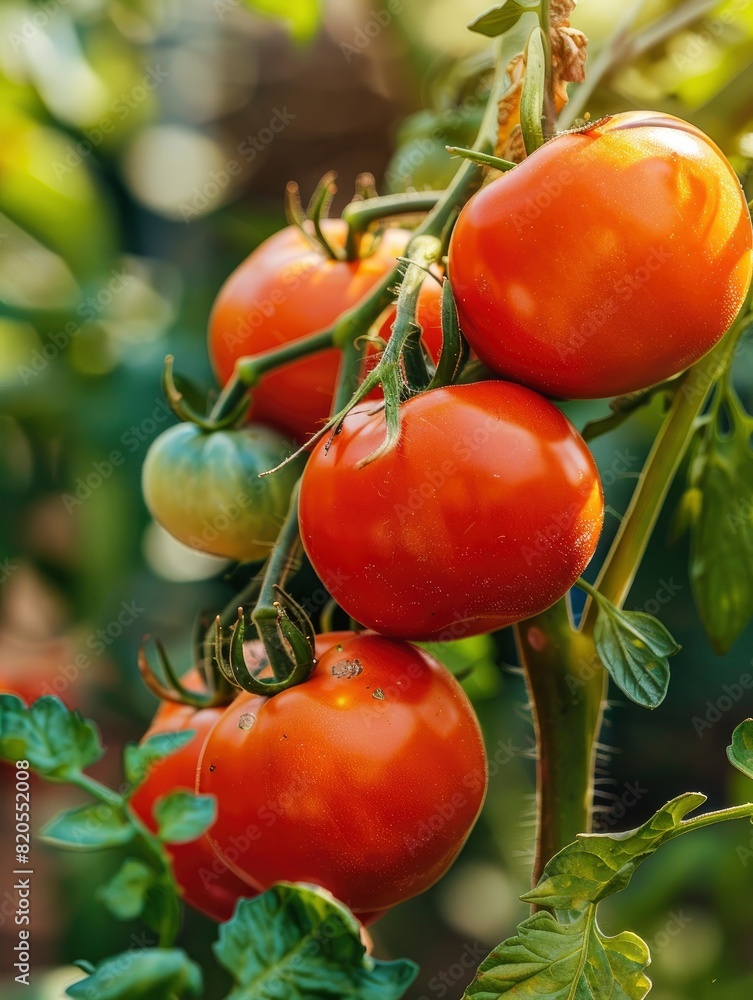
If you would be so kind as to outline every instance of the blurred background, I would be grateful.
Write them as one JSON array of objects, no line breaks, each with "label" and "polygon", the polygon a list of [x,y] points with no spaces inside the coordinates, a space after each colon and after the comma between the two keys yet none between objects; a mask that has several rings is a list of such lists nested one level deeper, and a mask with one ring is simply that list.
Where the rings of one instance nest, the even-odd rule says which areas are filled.
[{"label": "blurred background", "polygon": [[[454,170],[443,145],[471,143],[483,107],[486,40],[464,29],[487,5],[479,0],[4,0],[0,5],[0,597],[0,688],[31,698],[53,692],[98,720],[112,754],[99,773],[117,783],[118,747],[142,734],[155,706],[136,674],[136,650],[144,634],[160,635],[181,667],[189,667],[191,626],[197,609],[217,610],[231,593],[223,562],[182,549],[149,520],[140,495],[140,467],[150,441],[174,420],[162,400],[160,379],[164,355],[174,353],[180,370],[208,388],[213,384],[204,341],[211,302],[225,277],[261,240],[283,225],[284,182],[296,179],[306,198],[326,170],[337,169],[341,208],[361,171],[373,172],[380,191],[444,186]],[[490,795],[482,818],[455,869],[434,890],[392,912],[373,929],[378,955],[412,957],[423,967],[410,998],[459,997],[479,961],[526,915],[517,895],[527,887],[533,835],[533,732],[511,638],[505,633],[448,647],[441,655],[454,670],[474,669],[465,682],[485,726],[491,763]],[[608,709],[599,769],[599,830],[635,827],[668,798],[692,788],[708,793],[712,807],[752,798],[753,788],[726,764],[725,748],[735,724],[753,713],[752,695],[739,682],[753,671],[750,628],[723,659],[715,656],[698,623],[688,583],[686,542],[666,544],[678,483],[627,606],[660,616],[681,644],[667,701],[654,714],[617,700]],[[753,3],[581,0],[572,22],[590,37],[590,64],[611,66],[586,106],[592,115],[632,108],[663,109],[695,122],[713,137],[743,175],[753,153]],[[730,825],[677,841],[659,865],[646,864],[604,920],[605,931],[636,930],[652,947],[656,1000],[740,1000],[753,995],[753,834],[745,825]],[[93,961],[126,948],[139,929],[105,917],[94,891],[120,864],[115,851],[81,857],[35,848],[34,926],[35,1000],[55,1000],[77,975],[60,968],[81,956]],[[610,508],[607,537],[617,524],[662,414],[653,405],[595,444]],[[208,960],[213,928],[189,912],[181,938],[191,955]],[[35,785],[33,821],[37,828],[69,798],[64,788]],[[0,994],[13,999],[10,922],[0,906]],[[736,368],[740,390],[750,408],[753,379],[746,354]],[[607,410],[604,403],[569,408],[579,424]],[[1,865],[9,865],[9,819],[2,815]],[[208,973],[207,998],[224,996],[223,977]],[[614,44],[630,18],[630,44]]]}]

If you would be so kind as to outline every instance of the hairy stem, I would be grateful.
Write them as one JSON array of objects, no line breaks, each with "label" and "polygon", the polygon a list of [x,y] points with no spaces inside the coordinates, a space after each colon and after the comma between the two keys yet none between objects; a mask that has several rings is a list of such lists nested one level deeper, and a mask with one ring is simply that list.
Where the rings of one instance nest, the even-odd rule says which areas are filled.
[{"label": "hairy stem", "polygon": [[573,629],[566,597],[546,611],[515,626],[516,640],[532,705],[537,747],[537,823],[536,846],[532,880],[535,885],[550,858],[582,833],[591,830],[594,791],[593,780],[596,746],[601,724],[607,676],[591,640]]}]

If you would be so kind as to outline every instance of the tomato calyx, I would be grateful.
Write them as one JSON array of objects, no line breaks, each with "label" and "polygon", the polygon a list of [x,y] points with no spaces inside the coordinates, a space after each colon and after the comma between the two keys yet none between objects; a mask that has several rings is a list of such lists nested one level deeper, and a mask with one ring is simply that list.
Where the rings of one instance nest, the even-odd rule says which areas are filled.
[{"label": "tomato calyx", "polygon": [[[269,698],[308,680],[316,665],[313,628],[309,625],[307,634],[302,631],[304,612],[280,587],[274,587],[281,600],[274,602],[274,618],[260,617],[256,611],[254,625],[267,655],[267,661],[261,670],[250,671],[247,664],[244,649],[247,638],[244,609],[239,607],[237,621],[230,629],[230,640],[226,642],[218,616],[216,624],[215,655],[217,664],[227,680],[250,693]],[[268,666],[272,668],[273,677],[263,678]],[[287,666],[287,672],[281,676],[280,664]]]},{"label": "tomato calyx", "polygon": [[180,421],[193,423],[208,432],[223,430],[237,426],[244,419],[247,409],[247,402],[244,397],[234,402],[234,404],[215,416],[214,411],[208,415],[200,412],[187,398],[187,393],[198,394],[183,377],[176,376],[174,369],[174,356],[168,355],[165,359],[162,378],[162,387],[165,398],[172,411]]},{"label": "tomato calyx", "polygon": [[339,261],[350,259],[344,250],[327,238],[322,226],[322,221],[328,217],[330,207],[337,188],[335,184],[336,172],[330,170],[321,179],[317,185],[306,210],[303,207],[297,182],[289,181],[286,186],[284,198],[285,215],[289,224],[297,226],[306,239],[319,251],[324,253],[329,259]]}]

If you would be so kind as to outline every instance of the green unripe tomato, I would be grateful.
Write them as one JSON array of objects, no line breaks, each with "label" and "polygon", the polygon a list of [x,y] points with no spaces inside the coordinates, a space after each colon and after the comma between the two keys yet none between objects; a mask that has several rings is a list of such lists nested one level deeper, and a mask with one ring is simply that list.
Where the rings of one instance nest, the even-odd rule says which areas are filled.
[{"label": "green unripe tomato", "polygon": [[214,555],[247,562],[262,560],[268,556],[288,508],[292,492],[304,464],[302,457],[288,464],[271,476],[259,478],[259,474],[278,465],[295,448],[290,442],[273,430],[257,425],[208,433],[191,423],[181,423],[166,430],[150,445],[143,467],[143,491],[146,504],[153,517],[173,536],[190,547]]}]

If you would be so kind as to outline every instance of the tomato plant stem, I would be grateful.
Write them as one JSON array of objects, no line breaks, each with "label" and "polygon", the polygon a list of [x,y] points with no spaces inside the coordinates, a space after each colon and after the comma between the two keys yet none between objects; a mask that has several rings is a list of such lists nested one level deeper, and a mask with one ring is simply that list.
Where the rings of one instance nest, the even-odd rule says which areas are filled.
[{"label": "tomato plant stem", "polygon": [[539,18],[543,36],[543,43],[546,67],[543,107],[543,128],[544,136],[547,140],[555,134],[556,124],[556,113],[554,91],[554,81],[552,63],[552,51],[550,5],[551,0],[542,0]]},{"label": "tomato plant stem", "polygon": [[400,215],[429,212],[443,196],[443,190],[399,193],[350,202],[341,213],[349,228],[349,237],[353,234],[362,234],[372,222]]},{"label": "tomato plant stem", "polygon": [[[605,560],[595,584],[597,591],[619,608],[624,604],[670,487],[695,431],[696,421],[702,410],[711,388],[729,361],[730,341],[737,339],[737,323],[724,339],[704,358],[691,368],[679,382],[672,405],[646,461],[639,481],[610,551]],[[593,600],[589,600],[583,615],[582,630],[589,634],[594,626],[596,610]]]},{"label": "tomato plant stem", "polygon": [[284,681],[292,672],[293,665],[278,630],[278,620],[280,615],[279,598],[275,588],[283,588],[290,573],[299,562],[302,550],[298,519],[298,502],[300,487],[300,480],[292,494],[287,515],[265,568],[258,599],[251,618],[264,645],[276,682]]},{"label": "tomato plant stem", "polygon": [[593,803],[593,779],[597,741],[601,724],[607,674],[598,659],[592,641],[573,628],[567,597],[546,611],[517,625],[515,635],[532,706],[537,748],[537,829],[532,882],[536,884],[547,861],[581,833],[591,830]]}]

